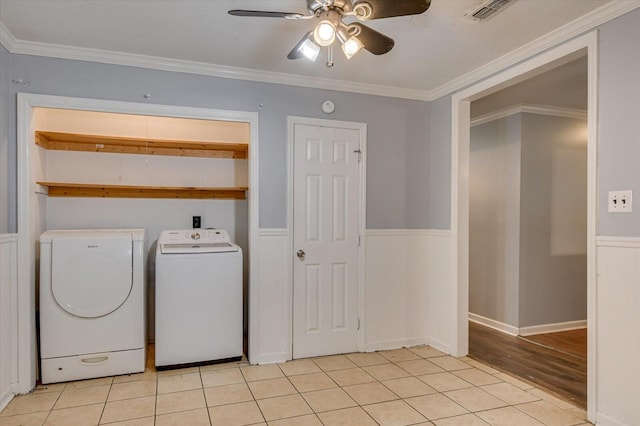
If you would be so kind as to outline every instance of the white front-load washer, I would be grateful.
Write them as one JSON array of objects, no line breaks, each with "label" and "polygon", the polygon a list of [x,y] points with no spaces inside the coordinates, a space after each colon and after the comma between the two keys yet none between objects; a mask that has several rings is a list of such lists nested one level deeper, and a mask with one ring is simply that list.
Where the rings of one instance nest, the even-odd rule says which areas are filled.
[{"label": "white front-load washer", "polygon": [[59,382],[145,371],[146,338],[145,230],[135,229],[131,230],[73,230],[47,231],[40,236],[40,329],[41,383]]},{"label": "white front-load washer", "polygon": [[155,363],[158,368],[189,364],[195,364],[240,358],[243,353],[243,261],[241,248],[230,241],[227,231],[214,229],[188,229],[162,232],[157,242],[155,264]]}]

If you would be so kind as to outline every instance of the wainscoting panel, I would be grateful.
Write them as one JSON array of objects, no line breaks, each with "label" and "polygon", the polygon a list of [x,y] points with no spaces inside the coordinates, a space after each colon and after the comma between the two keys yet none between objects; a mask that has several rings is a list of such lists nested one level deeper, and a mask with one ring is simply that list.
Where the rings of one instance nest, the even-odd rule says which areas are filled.
[{"label": "wainscoting panel", "polygon": [[1,234],[0,239],[0,411],[8,404],[14,395],[14,385],[18,380],[18,360],[17,351],[18,347],[17,292],[17,246],[18,236],[14,234]]},{"label": "wainscoting panel", "polygon": [[446,353],[451,353],[454,336],[453,331],[456,312],[452,308],[455,304],[457,291],[456,284],[452,279],[451,234],[449,230],[430,230],[426,232],[427,242],[427,255],[418,261],[425,263],[428,289],[427,296],[427,317],[429,345]]},{"label": "wainscoting panel", "polygon": [[[290,341],[291,321],[291,302],[290,263],[288,253],[288,235],[286,229],[261,229],[259,233],[258,250],[258,271],[252,276],[257,278],[257,282],[250,282],[250,293],[252,297],[249,302],[250,310],[249,325],[258,329],[250,331],[250,345],[256,345],[254,359],[249,359],[252,364],[262,364],[283,362],[290,358],[291,345]],[[256,303],[257,307],[251,308],[252,303]],[[257,318],[251,318],[252,313],[257,315]],[[253,338],[257,342],[251,342]]]},{"label": "wainscoting panel", "polygon": [[[367,230],[365,241],[364,311],[361,319],[364,335],[364,351],[390,349],[423,344],[429,344],[443,351],[449,351],[453,315],[450,311],[453,295],[450,280],[450,231],[430,230]],[[252,303],[256,305],[250,311],[257,316],[250,319],[250,326],[255,328],[250,334],[250,345],[255,345],[252,363],[267,363],[282,362],[291,358],[292,299],[291,290],[291,267],[287,229],[264,229],[259,232],[259,254],[257,278],[251,285]]]},{"label": "wainscoting panel", "polygon": [[[447,297],[449,285],[447,278],[449,257],[449,231],[423,230],[367,230],[366,236],[365,309],[364,317],[365,343],[364,350],[370,351],[437,342],[437,346],[443,349],[448,346],[446,324],[446,301],[441,299]],[[431,332],[435,338],[431,341]]]},{"label": "wainscoting panel", "polygon": [[596,358],[597,382],[596,408],[597,423],[603,425],[640,425],[640,410],[637,405],[640,400],[640,362],[640,278],[640,238],[619,238],[597,237],[597,336],[597,354]]}]

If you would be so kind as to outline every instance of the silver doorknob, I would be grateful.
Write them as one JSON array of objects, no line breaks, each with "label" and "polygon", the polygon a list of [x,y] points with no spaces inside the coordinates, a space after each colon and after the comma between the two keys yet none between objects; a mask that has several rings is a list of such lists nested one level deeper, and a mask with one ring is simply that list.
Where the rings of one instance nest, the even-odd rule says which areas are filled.
[{"label": "silver doorknob", "polygon": [[299,259],[304,260],[306,253],[302,250],[298,250],[296,254]]}]

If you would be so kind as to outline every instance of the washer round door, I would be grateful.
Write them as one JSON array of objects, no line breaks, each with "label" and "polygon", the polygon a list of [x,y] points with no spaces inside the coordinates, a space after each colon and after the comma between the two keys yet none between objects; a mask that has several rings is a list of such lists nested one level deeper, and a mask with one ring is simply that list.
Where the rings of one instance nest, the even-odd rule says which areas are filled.
[{"label": "washer round door", "polygon": [[110,314],[119,308],[127,300],[132,288],[132,239],[130,234],[100,235],[86,235],[63,238],[54,238],[52,245],[52,277],[51,288],[53,296],[60,308],[72,315],[85,318],[95,318]]}]

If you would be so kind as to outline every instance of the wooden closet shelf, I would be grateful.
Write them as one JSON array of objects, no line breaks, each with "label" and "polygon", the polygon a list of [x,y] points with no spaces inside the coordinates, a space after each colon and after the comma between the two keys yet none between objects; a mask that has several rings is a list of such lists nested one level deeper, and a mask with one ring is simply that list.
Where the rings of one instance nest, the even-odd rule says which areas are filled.
[{"label": "wooden closet shelf", "polygon": [[43,148],[51,150],[57,150],[130,154],[160,155],[216,158],[247,159],[248,144],[239,143],[202,142],[119,137],[66,133],[43,131],[36,131],[35,138],[35,143]]},{"label": "wooden closet shelf", "polygon": [[245,199],[248,187],[175,187],[108,185],[96,184],[65,183],[53,182],[36,182],[37,184],[48,187],[48,195],[52,197],[88,197],[111,198],[152,198],[175,199]]}]

